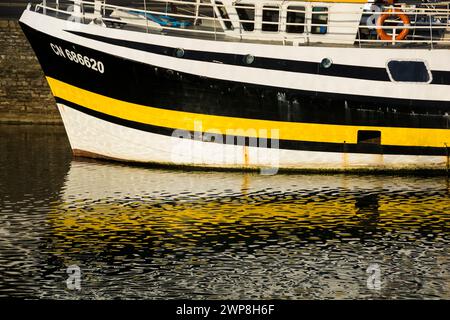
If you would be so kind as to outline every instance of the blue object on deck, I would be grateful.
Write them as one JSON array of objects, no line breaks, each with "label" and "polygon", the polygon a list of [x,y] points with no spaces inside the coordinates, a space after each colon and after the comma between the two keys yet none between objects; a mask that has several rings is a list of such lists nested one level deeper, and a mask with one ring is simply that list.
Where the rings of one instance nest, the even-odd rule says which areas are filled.
[{"label": "blue object on deck", "polygon": [[180,21],[172,17],[165,15],[154,15],[149,13],[145,13],[134,11],[129,11],[129,13],[139,15],[143,15],[148,19],[152,21],[157,23],[162,26],[183,28],[189,26],[193,25],[192,24],[191,22],[184,21]]}]

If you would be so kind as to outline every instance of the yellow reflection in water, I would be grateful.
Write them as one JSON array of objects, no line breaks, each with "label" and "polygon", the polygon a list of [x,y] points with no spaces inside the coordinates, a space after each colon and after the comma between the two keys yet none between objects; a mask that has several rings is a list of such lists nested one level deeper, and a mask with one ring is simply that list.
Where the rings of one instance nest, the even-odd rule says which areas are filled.
[{"label": "yellow reflection in water", "polygon": [[327,238],[363,237],[374,233],[403,232],[413,239],[425,232],[437,233],[446,232],[450,228],[448,186],[445,178],[400,178],[345,176],[294,175],[260,176],[256,174],[170,171],[91,163],[73,162],[64,187],[64,200],[48,215],[52,234],[64,247],[68,243],[79,243],[93,250],[109,243],[129,242],[136,246],[148,246],[150,241],[170,248],[174,243],[191,246],[205,241],[213,243],[219,241],[231,242],[249,239],[264,240],[269,238],[304,239],[310,241],[319,239],[325,234]]}]

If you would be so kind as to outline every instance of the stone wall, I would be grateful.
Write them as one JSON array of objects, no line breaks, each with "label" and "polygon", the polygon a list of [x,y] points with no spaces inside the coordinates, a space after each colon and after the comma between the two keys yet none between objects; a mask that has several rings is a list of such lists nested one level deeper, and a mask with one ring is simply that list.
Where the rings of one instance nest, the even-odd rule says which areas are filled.
[{"label": "stone wall", "polygon": [[37,59],[32,49],[22,31],[16,19],[0,19],[0,122],[7,123],[61,123],[61,119],[57,110],[54,98],[53,98]]}]

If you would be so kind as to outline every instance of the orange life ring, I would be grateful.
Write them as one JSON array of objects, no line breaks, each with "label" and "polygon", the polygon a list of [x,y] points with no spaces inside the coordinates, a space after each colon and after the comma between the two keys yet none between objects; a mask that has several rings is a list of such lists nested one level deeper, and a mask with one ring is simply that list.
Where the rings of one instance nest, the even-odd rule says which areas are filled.
[{"label": "orange life ring", "polygon": [[[400,18],[405,26],[409,26],[410,24],[410,20],[406,14],[405,14],[401,12],[404,12],[399,9],[391,9],[385,13],[381,14],[377,20],[376,25],[379,27],[383,26],[384,23],[386,19],[387,19],[391,16],[396,16]],[[392,40],[392,36],[387,34],[385,30],[381,28],[377,28],[376,31],[381,40]],[[405,39],[409,32],[409,28],[404,28],[397,36],[396,34],[395,40],[401,40]]]}]

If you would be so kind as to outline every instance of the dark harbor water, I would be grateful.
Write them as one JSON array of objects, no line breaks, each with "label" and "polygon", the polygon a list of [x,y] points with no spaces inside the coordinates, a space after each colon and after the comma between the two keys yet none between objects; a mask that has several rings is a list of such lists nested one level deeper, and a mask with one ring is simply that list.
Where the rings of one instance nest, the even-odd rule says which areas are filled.
[{"label": "dark harbor water", "polygon": [[[0,126],[0,297],[102,299],[123,298],[160,299],[164,298],[213,299],[313,299],[381,298],[394,299],[427,298],[450,298],[450,183],[447,177],[328,175],[288,175],[262,176],[255,173],[182,171],[129,166],[112,163],[72,159],[68,142],[63,127]],[[76,265],[81,271],[81,290],[73,290],[67,287],[67,267]]]}]

